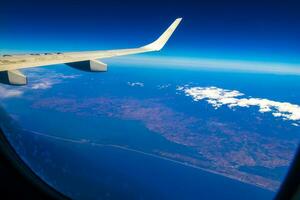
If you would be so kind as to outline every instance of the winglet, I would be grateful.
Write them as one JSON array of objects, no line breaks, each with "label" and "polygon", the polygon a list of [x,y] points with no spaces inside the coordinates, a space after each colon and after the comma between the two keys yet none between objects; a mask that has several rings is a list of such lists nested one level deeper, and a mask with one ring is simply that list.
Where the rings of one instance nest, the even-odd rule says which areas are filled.
[{"label": "winglet", "polygon": [[181,21],[183,19],[181,18],[177,18],[169,27],[158,39],[151,43],[147,45],[142,47],[143,48],[148,49],[152,51],[158,51],[162,49],[177,27]]}]

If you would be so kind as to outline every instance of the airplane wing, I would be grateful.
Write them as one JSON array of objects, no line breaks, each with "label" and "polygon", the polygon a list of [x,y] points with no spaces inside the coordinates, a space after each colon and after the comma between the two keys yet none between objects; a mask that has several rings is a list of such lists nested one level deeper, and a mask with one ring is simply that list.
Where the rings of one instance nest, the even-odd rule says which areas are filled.
[{"label": "airplane wing", "polygon": [[114,50],[90,51],[81,52],[55,53],[32,54],[16,55],[4,55],[0,56],[0,82],[9,84],[14,85],[23,85],[27,84],[27,80],[26,76],[19,71],[19,69],[35,67],[50,65],[60,64],[64,63],[72,67],[87,71],[107,71],[107,65],[97,60],[98,59],[108,58],[113,57],[126,55],[143,53],[148,52],[161,50],[183,18],[177,18],[169,27],[158,39],[151,43],[147,45],[138,48],[134,48]]}]

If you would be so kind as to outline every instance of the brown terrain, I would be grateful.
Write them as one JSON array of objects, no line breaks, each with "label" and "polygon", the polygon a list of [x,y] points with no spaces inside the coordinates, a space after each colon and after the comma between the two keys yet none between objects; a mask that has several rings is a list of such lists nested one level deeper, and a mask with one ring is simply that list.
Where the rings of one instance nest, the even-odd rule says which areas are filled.
[{"label": "brown terrain", "polygon": [[[287,167],[292,159],[294,151],[297,145],[297,139],[283,140],[273,137],[267,137],[259,133],[245,130],[237,124],[222,122],[216,118],[212,119],[203,119],[189,116],[164,105],[159,99],[150,99],[142,100],[130,98],[102,98],[90,98],[79,100],[68,98],[51,98],[39,100],[33,104],[33,108],[51,109],[61,112],[70,112],[78,115],[97,116],[103,116],[125,120],[133,120],[140,121],[148,130],[160,135],[169,141],[188,148],[195,152],[194,155],[187,155],[180,152],[168,152],[164,150],[154,149],[151,153],[181,162],[188,165],[225,176],[231,178],[263,188],[274,191],[279,187],[280,183],[279,179],[271,175],[265,176],[263,172],[275,170],[276,168]],[[240,169],[243,167],[258,168],[258,171],[262,169],[261,173],[247,172]]]}]

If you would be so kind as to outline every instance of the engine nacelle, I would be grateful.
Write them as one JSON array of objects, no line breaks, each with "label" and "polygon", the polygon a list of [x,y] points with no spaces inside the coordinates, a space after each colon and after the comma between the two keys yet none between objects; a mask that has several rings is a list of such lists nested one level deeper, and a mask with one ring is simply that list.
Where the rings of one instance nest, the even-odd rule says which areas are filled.
[{"label": "engine nacelle", "polygon": [[11,85],[26,85],[27,83],[27,79],[25,75],[23,74],[18,70],[12,70],[10,71],[4,71],[0,72],[0,83]]},{"label": "engine nacelle", "polygon": [[82,61],[78,62],[68,63],[66,64],[69,65],[69,66],[83,71],[96,72],[106,72],[107,70],[107,64],[101,62],[96,60],[91,60],[87,61]]}]

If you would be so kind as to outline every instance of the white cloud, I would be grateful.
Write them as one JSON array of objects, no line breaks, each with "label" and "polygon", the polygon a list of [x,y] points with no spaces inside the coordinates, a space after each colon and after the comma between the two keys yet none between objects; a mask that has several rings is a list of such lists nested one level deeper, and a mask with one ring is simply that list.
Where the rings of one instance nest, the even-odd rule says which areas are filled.
[{"label": "white cloud", "polygon": [[34,83],[31,85],[31,89],[48,89],[52,87],[53,84],[54,86],[54,83],[48,80],[44,80],[43,82]]},{"label": "white cloud", "polygon": [[[62,82],[67,79],[74,79],[80,76],[75,74],[67,75],[50,70],[39,68],[30,68],[32,69],[28,69],[24,70],[29,79],[29,84],[23,87],[15,86],[11,86],[1,85],[0,83],[0,99],[18,97],[22,96],[24,93],[30,90],[44,90],[52,88],[53,86]],[[47,78],[42,78],[45,77]]]},{"label": "white cloud", "polygon": [[22,96],[23,92],[23,91],[16,89],[8,89],[4,86],[0,86],[0,99],[2,99],[16,97]]},{"label": "white cloud", "polygon": [[[53,86],[62,82],[67,79],[74,79],[80,76],[81,75],[72,75],[74,74],[69,75],[65,75],[61,73],[56,73],[58,72],[42,69],[40,69],[36,68],[29,71],[28,76],[31,80],[31,84],[30,84],[27,86],[31,89],[38,90],[43,90],[52,88]],[[41,78],[44,77],[46,78]]]},{"label": "white cloud", "polygon": [[183,91],[186,95],[192,97],[194,101],[206,100],[210,104],[216,109],[226,104],[230,108],[240,107],[244,107],[259,106],[259,112],[263,113],[267,112],[271,112],[274,117],[280,117],[285,120],[291,120],[296,121],[300,120],[300,105],[293,104],[286,102],[281,102],[273,101],[268,99],[256,98],[241,98],[244,94],[236,90],[230,90],[214,87],[193,87],[189,88],[186,86],[182,87],[178,87],[177,90]]},{"label": "white cloud", "polygon": [[137,86],[138,87],[144,87],[144,83],[140,82],[127,82],[128,85],[133,87]]},{"label": "white cloud", "polygon": [[161,84],[163,85],[158,85],[157,88],[161,90],[161,89],[165,89],[170,87],[172,85],[170,84]]},{"label": "white cloud", "polygon": [[80,75],[67,75],[61,74],[57,74],[58,77],[64,79],[74,79],[78,77],[80,77]]}]

